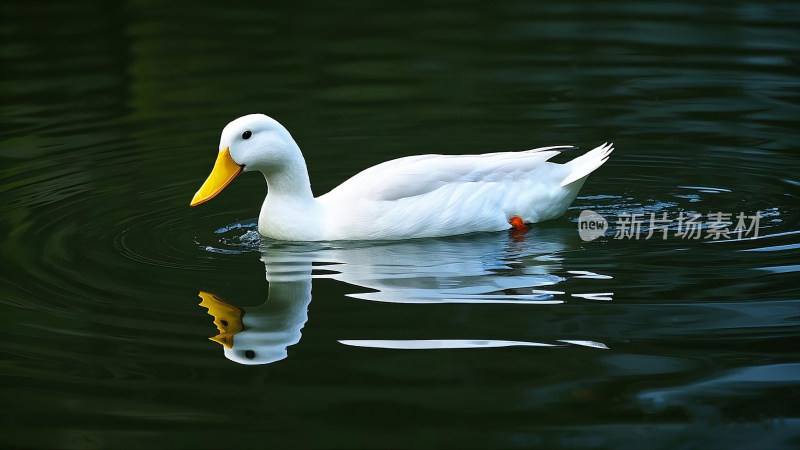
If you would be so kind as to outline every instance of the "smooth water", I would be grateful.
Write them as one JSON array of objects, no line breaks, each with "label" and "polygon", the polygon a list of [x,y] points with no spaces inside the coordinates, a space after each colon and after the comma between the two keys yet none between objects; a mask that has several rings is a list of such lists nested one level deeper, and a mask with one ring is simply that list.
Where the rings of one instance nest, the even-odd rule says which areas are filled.
[{"label": "smooth water", "polygon": [[[0,443],[4,447],[88,448],[535,447],[606,447],[775,448],[800,446],[800,276],[800,160],[800,5],[796,2],[661,3],[657,2],[458,2],[427,5],[352,2],[323,4],[285,3],[66,2],[53,4],[13,1],[0,4],[0,319],[3,325]],[[592,175],[566,217],[537,225],[528,234],[490,233],[402,242],[289,244],[259,239],[254,227],[266,186],[259,175],[244,174],[211,202],[191,209],[188,203],[212,166],[221,129],[231,119],[250,112],[265,112],[285,124],[304,150],[316,194],[322,194],[359,170],[388,159],[418,153],[475,153],[574,143],[584,151],[609,140],[618,147],[608,163]],[[615,239],[617,215],[656,214],[761,213],[757,240],[680,239],[673,223],[666,238]],[[589,208],[612,222],[604,237],[587,243],[578,234],[578,215]]]}]

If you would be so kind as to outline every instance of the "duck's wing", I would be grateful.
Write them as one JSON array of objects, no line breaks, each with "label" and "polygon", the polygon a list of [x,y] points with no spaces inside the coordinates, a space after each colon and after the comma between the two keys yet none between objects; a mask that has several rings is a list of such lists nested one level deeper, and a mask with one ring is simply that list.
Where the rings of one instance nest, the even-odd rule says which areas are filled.
[{"label": "duck's wing", "polygon": [[433,191],[445,185],[457,183],[491,182],[502,181],[521,176],[532,171],[560,152],[574,147],[571,146],[552,146],[517,152],[503,152],[474,155],[438,155],[434,154],[405,157],[385,162],[362,171],[349,179],[324,196],[333,199],[385,201],[393,201],[425,194]]}]

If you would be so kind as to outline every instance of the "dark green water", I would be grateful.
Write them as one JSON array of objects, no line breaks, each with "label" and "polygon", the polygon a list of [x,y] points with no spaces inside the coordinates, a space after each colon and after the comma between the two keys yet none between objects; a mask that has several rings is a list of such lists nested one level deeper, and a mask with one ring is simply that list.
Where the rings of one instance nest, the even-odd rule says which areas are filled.
[{"label": "dark green water", "polygon": [[[800,446],[800,208],[800,5],[796,2],[661,3],[657,2],[451,2],[416,10],[406,4],[348,2],[325,4],[98,2],[43,3],[14,1],[0,4],[0,334],[0,446],[49,448],[576,447],[786,448]],[[188,202],[212,166],[222,126],[239,115],[264,111],[286,125],[305,152],[315,192],[320,195],[363,168],[388,159],[417,153],[474,153],[573,143],[585,149],[613,140],[618,150],[589,180],[566,217],[537,226],[523,237],[499,233],[392,243],[285,244],[260,240],[253,228],[266,189],[260,176],[246,173],[209,204],[189,209]],[[762,213],[759,239],[714,243],[709,239],[614,239],[614,223],[604,238],[584,243],[577,233],[578,214],[588,208],[611,219],[623,213]],[[203,289],[232,306],[214,308],[233,348],[207,340],[218,332],[197,294]],[[233,336],[237,313],[245,329]]]}]

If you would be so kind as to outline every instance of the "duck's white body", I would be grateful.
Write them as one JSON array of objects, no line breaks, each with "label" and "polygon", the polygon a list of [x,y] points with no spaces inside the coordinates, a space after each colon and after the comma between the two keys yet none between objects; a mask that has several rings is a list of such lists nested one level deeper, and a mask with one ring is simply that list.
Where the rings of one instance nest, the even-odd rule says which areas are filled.
[{"label": "duck's white body", "polygon": [[[362,171],[321,197],[313,197],[305,161],[297,144],[280,124],[267,116],[255,114],[236,119],[223,130],[219,154],[230,149],[230,158],[245,171],[256,170],[264,173],[268,186],[268,193],[261,210],[258,227],[260,234],[274,239],[295,241],[401,239],[452,235],[482,231],[498,231],[512,228],[510,220],[516,217],[528,224],[561,216],[576,197],[587,176],[605,162],[613,148],[611,144],[605,144],[565,164],[546,162],[568,146],[548,147],[519,152],[490,153],[479,155],[421,155],[395,159]],[[200,204],[220,191],[229,180],[217,189],[202,187],[191,204]],[[205,190],[213,193],[197,200]]]}]

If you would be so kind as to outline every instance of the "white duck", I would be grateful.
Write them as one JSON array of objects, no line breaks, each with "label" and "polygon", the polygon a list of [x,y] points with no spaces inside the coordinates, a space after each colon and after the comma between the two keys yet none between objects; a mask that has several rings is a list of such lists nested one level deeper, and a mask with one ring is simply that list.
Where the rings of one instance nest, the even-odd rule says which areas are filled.
[{"label": "white duck", "polygon": [[213,198],[242,171],[260,171],[265,177],[269,189],[258,220],[258,230],[262,235],[279,240],[301,241],[399,239],[443,236],[482,231],[498,231],[513,228],[524,229],[526,224],[560,217],[576,197],[587,176],[605,162],[613,149],[612,144],[604,144],[564,164],[549,163],[549,159],[571,146],[545,147],[526,151],[491,153],[476,155],[417,155],[388,161],[362,171],[326,194],[315,198],[312,193],[305,160],[297,144],[287,130],[275,120],[263,114],[250,114],[232,121],[222,131],[217,159],[210,175],[192,199],[191,206],[196,206]]}]

